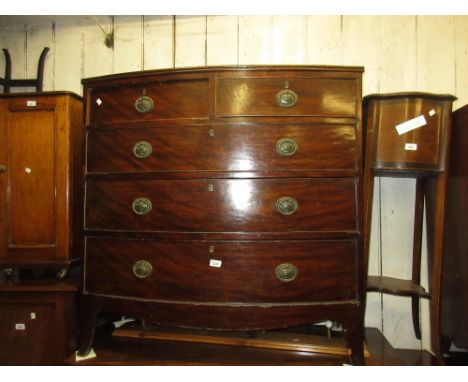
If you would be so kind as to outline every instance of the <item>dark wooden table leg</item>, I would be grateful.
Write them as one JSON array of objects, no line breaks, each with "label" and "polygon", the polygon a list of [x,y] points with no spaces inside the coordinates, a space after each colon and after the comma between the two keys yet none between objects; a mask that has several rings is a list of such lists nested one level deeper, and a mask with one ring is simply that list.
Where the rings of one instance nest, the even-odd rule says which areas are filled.
[{"label": "dark wooden table leg", "polygon": [[342,322],[344,329],[344,333],[347,345],[351,352],[350,356],[351,362],[354,366],[365,366],[364,349],[364,329],[362,320],[355,317],[351,317],[346,321]]},{"label": "dark wooden table leg", "polygon": [[86,356],[90,352],[92,345],[94,337],[96,322],[97,315],[98,311],[91,297],[85,295],[81,295],[79,303],[80,308],[79,321],[79,326],[78,351],[78,355],[82,356]]}]

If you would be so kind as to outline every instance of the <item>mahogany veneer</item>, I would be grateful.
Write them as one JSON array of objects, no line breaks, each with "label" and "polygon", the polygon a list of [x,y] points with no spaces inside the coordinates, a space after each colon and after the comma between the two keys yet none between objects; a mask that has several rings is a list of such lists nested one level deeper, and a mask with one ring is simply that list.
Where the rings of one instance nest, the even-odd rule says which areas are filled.
[{"label": "mahogany veneer", "polygon": [[276,67],[206,68],[139,72],[83,80],[86,101],[87,165],[84,231],[85,247],[80,354],[86,354],[91,348],[96,316],[102,309],[164,325],[210,329],[249,330],[280,328],[326,320],[340,321],[346,329],[346,338],[353,363],[363,365],[363,291],[362,182],[361,83],[362,67]]}]

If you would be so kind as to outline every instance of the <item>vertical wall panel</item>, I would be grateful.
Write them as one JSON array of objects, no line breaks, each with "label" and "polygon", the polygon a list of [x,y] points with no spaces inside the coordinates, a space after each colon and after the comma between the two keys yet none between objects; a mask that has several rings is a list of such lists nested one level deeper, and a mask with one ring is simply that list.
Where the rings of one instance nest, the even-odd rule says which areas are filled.
[{"label": "vertical wall panel", "polygon": [[341,65],[341,43],[342,35],[341,26],[342,16],[308,16],[307,27],[307,64],[314,65]]},{"label": "vertical wall panel", "polygon": [[252,64],[266,64],[272,61],[272,16],[241,16],[239,19],[239,64],[243,65]]},{"label": "vertical wall panel", "polygon": [[106,33],[111,32],[113,27],[112,22],[112,18],[105,16],[99,16],[97,21],[91,18],[90,18],[89,23],[83,25],[82,30],[83,35],[84,53],[83,74],[84,78],[113,74],[113,48],[108,48],[105,44],[105,35],[97,23],[99,23],[104,29]]},{"label": "vertical wall panel", "polygon": [[46,57],[44,68],[43,89],[45,91],[49,91],[54,90],[55,56],[55,31],[52,22],[31,24],[29,24],[26,29],[27,33],[26,37],[27,39],[27,59],[26,78],[36,78],[37,76],[38,61],[44,47],[49,47],[49,51]]},{"label": "vertical wall panel", "polygon": [[173,31],[174,29],[173,16],[144,16],[144,63],[143,61],[144,70],[158,69],[163,68],[173,68],[175,64],[174,61],[174,40]]},{"label": "vertical wall panel", "polygon": [[61,19],[56,21],[55,30],[55,90],[68,90],[76,93],[82,95],[82,89],[81,80],[83,64],[83,38],[81,25],[79,21],[71,19]]},{"label": "vertical wall panel", "polygon": [[307,17],[303,16],[272,16],[272,54],[271,63],[276,64],[306,64],[306,55],[307,21]]},{"label": "vertical wall panel", "polygon": [[206,65],[206,16],[176,16],[176,34],[175,39],[176,43],[175,56],[175,67],[201,66]]},{"label": "vertical wall panel", "polygon": [[[2,30],[2,40],[4,41],[2,48],[8,49],[11,59],[12,64],[11,71],[11,77],[15,79],[25,79],[27,74],[27,68],[26,49],[27,45],[26,32],[26,26],[22,24],[5,25]],[[19,92],[25,90],[21,88],[12,88],[10,92]],[[2,52],[1,60],[5,60]],[[5,75],[3,71],[2,76]]]},{"label": "vertical wall panel", "polygon": [[454,17],[450,16],[417,16],[417,84],[418,90],[437,93],[455,93],[455,67],[454,34]]},{"label": "vertical wall panel", "polygon": [[118,73],[136,71],[142,70],[143,64],[143,25],[142,16],[116,16],[114,19],[114,54],[113,58],[114,62],[114,73]]},{"label": "vertical wall panel", "polygon": [[410,91],[416,90],[416,74],[417,70],[416,55],[417,50],[416,41],[416,16],[380,16],[379,22],[379,91],[383,93]]},{"label": "vertical wall panel", "polygon": [[458,108],[468,104],[468,31],[468,16],[457,16],[455,19],[455,47],[456,81],[456,89],[455,93],[458,99],[455,103],[455,108]]},{"label": "vertical wall panel", "polygon": [[209,16],[207,19],[207,65],[234,65],[238,64],[238,36],[239,16]]}]

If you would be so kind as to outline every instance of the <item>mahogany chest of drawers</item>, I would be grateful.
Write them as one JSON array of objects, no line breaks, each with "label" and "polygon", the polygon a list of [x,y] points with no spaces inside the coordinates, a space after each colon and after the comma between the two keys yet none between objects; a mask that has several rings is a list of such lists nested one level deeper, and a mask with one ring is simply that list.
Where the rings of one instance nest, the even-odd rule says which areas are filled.
[{"label": "mahogany chest of drawers", "polygon": [[84,237],[85,241],[82,320],[80,351],[83,355],[90,350],[96,314],[101,310],[112,311],[164,325],[212,329],[247,330],[281,328],[327,320],[340,321],[345,328],[353,363],[363,363],[363,311],[362,200],[361,77],[363,69],[359,67],[270,66],[202,68],[138,72],[83,80],[85,94],[87,135]]}]

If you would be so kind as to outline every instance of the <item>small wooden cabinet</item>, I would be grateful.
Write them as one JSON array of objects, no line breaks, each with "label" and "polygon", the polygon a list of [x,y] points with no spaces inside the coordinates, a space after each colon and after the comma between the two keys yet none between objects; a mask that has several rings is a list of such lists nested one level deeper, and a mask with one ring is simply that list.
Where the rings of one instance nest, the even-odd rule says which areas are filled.
[{"label": "small wooden cabinet", "polygon": [[[372,210],[372,196],[374,176],[411,177],[416,179],[416,191],[414,221],[412,279],[396,279],[392,275],[368,276],[367,290],[412,297],[413,324],[417,338],[421,338],[419,312],[419,298],[430,298],[431,342],[433,351],[440,363],[442,359],[440,329],[440,297],[444,220],[450,140],[453,96],[414,92],[409,93],[381,94],[371,95],[364,97],[363,112],[365,143],[365,167],[364,176],[367,214],[365,223],[366,253],[368,253]],[[427,226],[429,277],[429,291],[421,286],[421,256],[424,209],[427,215]]]},{"label": "small wooden cabinet", "polygon": [[82,152],[84,137],[82,125],[82,99],[74,94],[62,92],[43,92],[0,95],[0,177],[0,268],[26,268],[41,267],[65,269],[79,257],[79,245],[76,246],[76,253],[71,252],[75,237],[73,233],[73,222],[80,222],[81,211],[73,209],[73,201],[82,199]]},{"label": "small wooden cabinet", "polygon": [[44,280],[37,280],[33,281],[24,281],[16,284],[0,283],[0,365],[62,365],[65,358],[70,355],[76,345],[76,301],[77,283],[72,281]]}]

